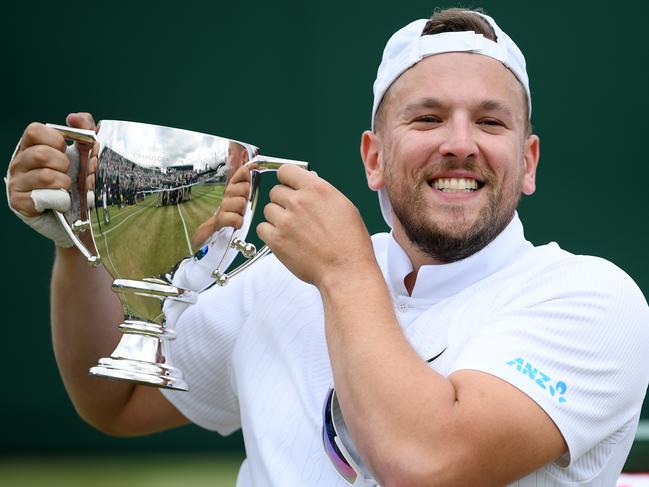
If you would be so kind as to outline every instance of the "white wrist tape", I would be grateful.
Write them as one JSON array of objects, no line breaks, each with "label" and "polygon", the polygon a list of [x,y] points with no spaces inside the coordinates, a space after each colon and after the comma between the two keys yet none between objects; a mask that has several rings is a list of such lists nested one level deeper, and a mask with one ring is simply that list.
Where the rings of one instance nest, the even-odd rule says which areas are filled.
[{"label": "white wrist tape", "polygon": [[[42,214],[32,217],[24,216],[11,207],[9,198],[8,185],[10,176],[9,171],[5,179],[8,205],[14,214],[37,232],[53,241],[56,246],[67,248],[75,246],[68,234],[59,222],[52,210],[59,211],[68,214],[75,202],[71,202],[70,194],[65,189],[37,189],[32,191],[31,196],[37,211]],[[79,153],[75,146],[71,144],[66,151],[66,156],[71,160],[68,174],[71,178],[73,187],[77,184],[79,164]],[[95,201],[93,196],[89,201]],[[76,203],[78,209],[78,201]]]},{"label": "white wrist tape", "polygon": [[47,210],[53,210],[63,212],[70,210],[70,196],[66,190],[62,189],[38,189],[31,192],[31,197],[34,203],[36,210],[41,213]]}]

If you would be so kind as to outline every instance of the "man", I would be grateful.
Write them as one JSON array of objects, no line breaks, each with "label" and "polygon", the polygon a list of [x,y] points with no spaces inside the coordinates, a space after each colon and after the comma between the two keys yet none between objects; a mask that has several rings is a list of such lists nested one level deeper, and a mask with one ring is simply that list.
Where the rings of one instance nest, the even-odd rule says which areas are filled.
[{"label": "man", "polygon": [[[354,205],[327,182],[297,167],[282,167],[257,232],[275,253],[222,288],[205,291],[195,306],[165,305],[179,332],[173,355],[190,385],[188,394],[88,379],[86,368],[111,350],[122,313],[105,271],[89,269],[74,249],[58,247],[52,286],[53,342],[65,384],[81,416],[100,430],[117,435],[144,434],[192,422],[224,434],[242,427],[247,455],[236,485],[346,485],[339,473],[358,485],[409,486],[572,485],[613,486],[632,443],[649,376],[641,360],[649,343],[649,308],[640,291],[622,271],[602,259],[574,256],[553,245],[534,247],[524,239],[522,225],[515,211],[520,194],[533,194],[540,142],[530,131],[531,101],[523,55],[491,18],[474,12],[452,9],[405,26],[388,41],[374,88],[373,129],[362,134],[361,152],[369,186],[378,192],[392,233],[369,236]],[[41,126],[31,125],[10,168],[10,205],[26,219],[41,216],[30,197],[32,188],[70,187],[62,138]],[[233,201],[247,193],[247,173],[242,169],[233,177],[227,198]],[[68,124],[92,128],[93,122],[86,114],[69,115]],[[328,393],[333,380],[337,395]]]}]

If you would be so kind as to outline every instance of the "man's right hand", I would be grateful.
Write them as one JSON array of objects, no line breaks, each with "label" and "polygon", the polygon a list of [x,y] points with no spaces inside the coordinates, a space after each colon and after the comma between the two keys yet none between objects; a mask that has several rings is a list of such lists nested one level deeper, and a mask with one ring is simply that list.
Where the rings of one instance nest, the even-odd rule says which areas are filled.
[{"label": "man's right hand", "polygon": [[[34,189],[70,189],[73,180],[66,174],[70,163],[65,154],[67,147],[64,137],[56,130],[39,123],[32,123],[25,130],[19,147],[9,167],[10,182],[9,187],[10,204],[13,209],[25,216],[30,217],[36,216],[42,213],[35,206],[30,192]],[[95,130],[95,121],[90,113],[74,113],[67,116],[66,123],[71,127]]]},{"label": "man's right hand", "polygon": [[[66,152],[71,153],[62,135],[56,130],[39,123],[32,123],[26,129],[7,172],[7,196],[10,207],[18,217],[37,231],[52,240],[60,247],[71,247],[72,242],[52,213],[44,210],[52,209],[65,212],[70,207],[70,198],[67,192],[73,184],[73,178],[69,175],[70,161]],[[68,115],[66,123],[71,127],[95,130],[95,125],[92,115],[88,113],[76,113]],[[88,162],[88,152],[87,147],[83,150],[77,151],[71,157],[79,157],[81,167],[85,167]],[[88,178],[93,179],[95,161],[93,157],[88,168]],[[31,192],[36,189],[51,190],[38,196]]]}]

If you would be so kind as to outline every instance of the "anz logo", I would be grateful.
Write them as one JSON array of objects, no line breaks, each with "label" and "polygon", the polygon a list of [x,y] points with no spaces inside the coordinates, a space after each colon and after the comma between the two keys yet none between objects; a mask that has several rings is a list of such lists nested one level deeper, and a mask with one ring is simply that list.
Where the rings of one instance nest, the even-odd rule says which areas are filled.
[{"label": "anz logo", "polygon": [[508,361],[506,365],[515,367],[520,373],[526,376],[537,384],[541,388],[548,391],[548,393],[560,403],[568,402],[565,396],[567,391],[567,386],[565,382],[561,381],[554,383],[550,376],[549,376],[535,367],[524,359],[519,357],[515,359]]}]

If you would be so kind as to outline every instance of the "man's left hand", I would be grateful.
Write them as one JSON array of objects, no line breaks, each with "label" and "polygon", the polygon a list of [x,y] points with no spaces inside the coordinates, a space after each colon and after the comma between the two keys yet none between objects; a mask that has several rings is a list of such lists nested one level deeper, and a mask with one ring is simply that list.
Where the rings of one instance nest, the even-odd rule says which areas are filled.
[{"label": "man's left hand", "polygon": [[265,222],[258,225],[257,232],[285,266],[300,279],[319,287],[328,279],[341,279],[346,275],[367,266],[376,266],[371,240],[357,209],[340,191],[314,173],[292,165],[284,165],[277,172],[279,184],[270,191],[270,202],[264,209]]}]

